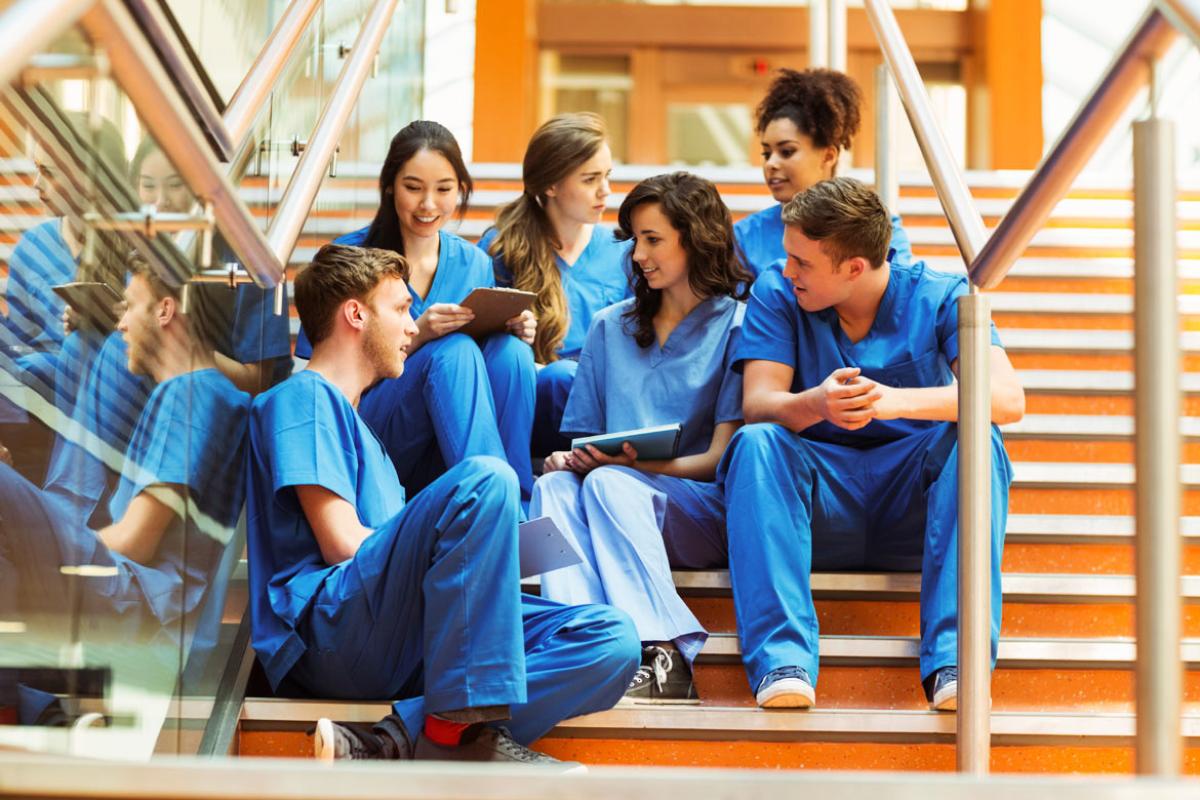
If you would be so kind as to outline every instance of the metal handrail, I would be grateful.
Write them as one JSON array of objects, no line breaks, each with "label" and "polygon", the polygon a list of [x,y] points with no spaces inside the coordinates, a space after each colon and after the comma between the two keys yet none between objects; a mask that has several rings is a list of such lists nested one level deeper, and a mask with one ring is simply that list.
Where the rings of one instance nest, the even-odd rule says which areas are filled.
[{"label": "metal handrail", "polygon": [[320,5],[322,0],[293,0],[279,20],[262,49],[230,100],[224,114],[224,124],[235,151],[240,149],[245,140],[251,133],[254,122],[264,106],[264,102],[274,88],[284,68]]},{"label": "metal handrail", "polygon": [[1157,0],[1157,5],[1159,9],[1172,23],[1176,28],[1187,33],[1192,39],[1197,48],[1200,48],[1200,0]]},{"label": "metal handrail", "polygon": [[96,46],[105,49],[115,78],[140,114],[147,128],[188,185],[202,201],[211,203],[217,224],[228,244],[259,285],[273,288],[284,276],[284,264],[274,254],[265,237],[216,158],[204,135],[184,104],[163,66],[127,9],[118,0],[99,0],[81,18],[82,25]]},{"label": "metal handrail", "polygon": [[936,122],[928,95],[893,11],[885,0],[865,0],[865,7],[916,137],[953,234],[966,263],[970,266],[986,240],[983,221],[972,200],[969,189]]},{"label": "metal handrail", "polygon": [[8,85],[36,55],[73,26],[92,4],[93,0],[17,0],[0,17],[0,85]]},{"label": "metal handrail", "polygon": [[1038,230],[1042,228],[1057,204],[1065,195],[1139,91],[1150,82],[1153,61],[1162,55],[1178,36],[1178,32],[1157,8],[1151,8],[1144,16],[1087,99],[1011,207],[969,268],[972,282],[983,289],[993,288],[1001,282]]},{"label": "metal handrail", "polygon": [[267,237],[274,258],[285,265],[294,249],[343,130],[375,61],[377,53],[399,0],[376,0],[360,29],[348,59],[339,76],[329,99],[282,197],[270,226]]}]

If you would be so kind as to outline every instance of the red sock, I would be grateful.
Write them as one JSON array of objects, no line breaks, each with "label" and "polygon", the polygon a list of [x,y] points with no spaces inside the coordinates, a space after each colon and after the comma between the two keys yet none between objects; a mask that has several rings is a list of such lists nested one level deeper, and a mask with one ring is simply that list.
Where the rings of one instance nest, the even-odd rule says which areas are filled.
[{"label": "red sock", "polygon": [[456,746],[460,744],[463,733],[469,727],[469,723],[458,723],[444,719],[432,714],[426,714],[424,722],[424,733],[427,738],[437,744],[444,746]]}]

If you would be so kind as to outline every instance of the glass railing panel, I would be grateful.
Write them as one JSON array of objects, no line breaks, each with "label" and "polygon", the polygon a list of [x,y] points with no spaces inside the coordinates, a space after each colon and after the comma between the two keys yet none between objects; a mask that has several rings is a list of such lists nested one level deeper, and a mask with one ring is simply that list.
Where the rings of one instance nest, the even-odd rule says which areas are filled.
[{"label": "glass railing panel", "polygon": [[0,96],[0,136],[5,313],[0,325],[0,494],[0,746],[71,753],[95,757],[144,758],[155,752],[192,752],[241,609],[231,608],[229,586],[243,552],[241,525],[245,428],[250,395],[236,387],[247,379],[242,357],[267,351],[260,338],[270,334],[270,292],[194,278],[229,261],[195,195],[140,123],[136,110],[118,86],[81,63],[68,74],[45,68]]}]

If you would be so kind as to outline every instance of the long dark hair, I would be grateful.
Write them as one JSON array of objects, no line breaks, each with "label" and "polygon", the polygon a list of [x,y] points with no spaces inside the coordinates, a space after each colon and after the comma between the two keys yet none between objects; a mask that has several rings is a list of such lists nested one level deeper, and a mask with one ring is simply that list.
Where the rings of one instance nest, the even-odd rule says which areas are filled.
[{"label": "long dark hair", "polygon": [[408,124],[393,137],[379,177],[380,204],[362,246],[388,249],[404,255],[403,240],[395,207],[394,188],[397,176],[410,159],[423,149],[440,154],[451,164],[459,184],[460,195],[459,216],[465,214],[473,188],[473,182],[462,156],[460,148],[452,133],[438,122],[418,120]]},{"label": "long dark hair", "polygon": [[[658,204],[663,214],[680,236],[680,243],[687,256],[689,286],[698,297],[705,298],[726,295],[740,300],[745,298],[753,278],[743,266],[736,251],[730,212],[723,202],[714,184],[693,174],[683,171],[651,177],[637,184],[621,204],[618,214],[617,239],[628,240],[635,237],[632,219],[634,209],[647,204]],[[632,325],[634,339],[641,348],[649,347],[656,339],[652,320],[661,307],[662,291],[651,288],[635,261],[632,270],[634,297],[633,306],[624,315],[626,322]]]}]

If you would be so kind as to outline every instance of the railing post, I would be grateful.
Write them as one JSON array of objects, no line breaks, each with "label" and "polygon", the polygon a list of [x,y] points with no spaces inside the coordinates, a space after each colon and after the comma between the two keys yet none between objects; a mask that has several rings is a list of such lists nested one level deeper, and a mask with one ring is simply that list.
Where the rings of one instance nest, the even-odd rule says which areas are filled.
[{"label": "railing post", "polygon": [[877,192],[888,211],[893,214],[898,213],[899,192],[894,144],[893,109],[892,86],[890,73],[886,64],[881,64],[876,68],[875,83],[876,96],[875,113],[875,179]]},{"label": "railing post", "polygon": [[1136,572],[1137,599],[1136,612],[1137,657],[1136,674],[1137,731],[1136,772],[1168,778],[1180,775],[1182,759],[1181,718],[1182,701],[1181,622],[1181,541],[1178,533],[1181,507],[1180,457],[1180,358],[1176,240],[1175,136],[1173,122],[1152,116],[1133,125],[1134,172],[1135,286]]},{"label": "railing post", "polygon": [[958,658],[957,767],[960,772],[983,776],[990,768],[991,625],[991,524],[992,508],[991,485],[990,300],[975,289],[958,299],[959,367],[959,455],[958,622]]},{"label": "railing post", "polygon": [[828,38],[829,0],[810,0],[808,8],[809,14],[809,68],[825,68],[829,66],[829,45]]},{"label": "railing post", "polygon": [[828,65],[830,69],[845,72],[847,68],[847,5],[846,0],[828,0],[827,25]]}]

